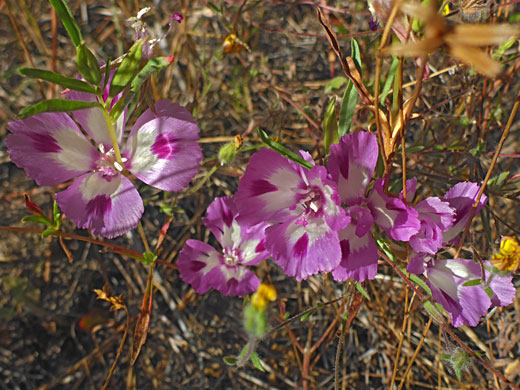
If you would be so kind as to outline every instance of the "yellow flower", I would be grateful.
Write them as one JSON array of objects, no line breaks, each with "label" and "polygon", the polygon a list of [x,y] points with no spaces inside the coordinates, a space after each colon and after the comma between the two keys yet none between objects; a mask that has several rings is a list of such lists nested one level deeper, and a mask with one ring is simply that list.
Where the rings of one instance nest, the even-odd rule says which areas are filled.
[{"label": "yellow flower", "polygon": [[508,236],[504,236],[501,240],[500,247],[500,252],[492,256],[491,263],[498,269],[502,271],[508,271],[517,272],[520,268],[520,246],[516,238]]},{"label": "yellow flower", "polygon": [[276,300],[277,296],[276,290],[274,286],[270,284],[266,284],[262,283],[259,287],[257,291],[252,295],[251,300],[251,304],[257,309],[262,309],[266,307],[268,303]]}]

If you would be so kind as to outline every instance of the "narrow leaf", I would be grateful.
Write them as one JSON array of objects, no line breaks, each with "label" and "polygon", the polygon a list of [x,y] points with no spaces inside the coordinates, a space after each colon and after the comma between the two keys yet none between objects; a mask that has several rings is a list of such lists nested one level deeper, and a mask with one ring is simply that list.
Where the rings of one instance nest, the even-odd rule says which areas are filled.
[{"label": "narrow leaf", "polygon": [[357,290],[369,301],[370,301],[370,297],[368,293],[364,288],[360,282],[356,281],[355,284]]},{"label": "narrow leaf", "polygon": [[[409,274],[409,279],[411,280],[422,288],[427,292],[427,294],[431,296],[432,294],[430,289],[424,280],[422,279],[417,275],[413,274]],[[402,269],[403,272],[406,270]]]},{"label": "narrow leaf", "polygon": [[480,279],[473,279],[475,280],[471,280],[464,283],[463,284],[462,286],[477,286],[481,284],[482,282],[482,280]]},{"label": "narrow leaf", "polygon": [[434,318],[437,322],[441,322],[442,320],[442,316],[438,309],[437,309],[435,305],[433,305],[431,301],[425,301],[423,304],[424,309],[427,311],[430,316]]},{"label": "narrow leaf", "polygon": [[48,112],[66,112],[73,111],[82,110],[95,107],[100,107],[100,104],[97,102],[75,101],[71,100],[57,99],[48,99],[40,102],[34,105],[27,107],[23,109],[19,112],[18,116],[22,119],[29,117],[36,114]]},{"label": "narrow leaf", "polygon": [[131,82],[131,92],[135,93],[139,91],[142,85],[153,73],[157,71],[165,68],[170,65],[173,61],[173,56],[169,56],[165,57],[157,57],[150,59],[147,63],[139,72]]},{"label": "narrow leaf", "polygon": [[338,131],[338,127],[335,110],[336,98],[334,95],[327,108],[324,119],[322,124],[324,135],[324,142],[325,148],[327,155],[330,151],[330,145],[335,144],[339,142]]},{"label": "narrow leaf", "polygon": [[81,32],[78,25],[74,19],[70,10],[65,0],[49,0],[51,4],[55,10],[58,16],[62,22],[68,33],[74,46],[78,47],[82,41],[82,37]]},{"label": "narrow leaf", "polygon": [[268,134],[264,129],[258,128],[257,131],[262,141],[271,149],[290,160],[295,162],[300,165],[308,169],[312,169],[313,165],[282,145],[270,138]]},{"label": "narrow leaf", "polygon": [[259,370],[263,372],[265,372],[265,371],[264,367],[263,367],[260,359],[256,351],[251,354],[251,360],[254,366]]},{"label": "narrow leaf", "polygon": [[210,2],[209,2],[206,4],[216,12],[219,14],[222,14],[222,10],[215,5],[214,3]]},{"label": "narrow leaf", "polygon": [[123,90],[134,78],[137,74],[141,64],[143,40],[139,40],[133,44],[128,53],[119,66],[115,73],[111,83],[109,96],[113,97]]},{"label": "narrow leaf", "polygon": [[300,322],[304,322],[305,321],[313,314],[314,314],[315,310],[312,310],[302,316],[300,319]]},{"label": "narrow leaf", "polygon": [[351,44],[351,56],[354,61],[354,62],[359,73],[361,74],[362,66],[360,51],[359,45],[356,40],[352,37]]},{"label": "narrow leaf", "polygon": [[326,85],[324,91],[326,94],[330,93],[332,89],[337,89],[343,86],[343,85],[348,79],[343,76],[337,76],[330,80]]},{"label": "narrow leaf", "polygon": [[238,359],[234,357],[224,357],[223,360],[226,364],[232,366],[237,364]]},{"label": "narrow leaf", "polygon": [[22,218],[22,222],[27,223],[41,223],[46,225],[50,227],[52,227],[55,225],[50,221],[49,221],[47,217],[43,216],[31,215]]},{"label": "narrow leaf", "polygon": [[79,72],[87,81],[95,85],[99,85],[101,78],[101,73],[98,61],[95,56],[86,45],[83,40],[77,48],[77,55],[76,59]]},{"label": "narrow leaf", "polygon": [[394,57],[393,61],[390,68],[387,78],[383,87],[383,89],[380,96],[380,104],[384,104],[384,102],[389,93],[391,87],[398,67],[399,61],[397,57]]},{"label": "narrow leaf", "polygon": [[55,227],[51,227],[42,232],[41,237],[43,239],[57,232]]},{"label": "narrow leaf", "polygon": [[23,75],[32,78],[42,79],[64,87],[73,90],[95,94],[96,94],[96,89],[89,84],[83,81],[58,74],[51,71],[44,70],[40,69],[30,68],[22,68],[18,71]]},{"label": "narrow leaf", "polygon": [[339,125],[338,130],[338,135],[341,139],[341,137],[349,132],[353,118],[356,105],[357,104],[358,94],[357,90],[354,87],[353,83],[350,79],[347,84],[343,97],[340,109]]}]

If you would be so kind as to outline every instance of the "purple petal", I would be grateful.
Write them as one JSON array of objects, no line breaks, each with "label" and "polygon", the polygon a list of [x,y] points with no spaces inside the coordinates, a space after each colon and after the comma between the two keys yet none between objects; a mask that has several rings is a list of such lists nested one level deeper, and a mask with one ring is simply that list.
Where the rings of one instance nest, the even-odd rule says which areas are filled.
[{"label": "purple petal", "polygon": [[373,174],[377,162],[378,154],[378,149],[377,140],[375,134],[363,131],[352,134],[347,134],[342,137],[339,144],[331,145],[331,150],[327,165],[332,177],[337,184],[340,197],[343,202],[349,205],[359,199],[365,197],[365,193]]},{"label": "purple petal", "polygon": [[415,196],[417,184],[417,178],[415,177],[407,180],[406,181],[407,199],[405,200],[403,196],[403,191],[400,192],[400,197],[399,197],[403,202],[407,203],[411,203],[413,200]]},{"label": "purple petal", "polygon": [[283,270],[286,275],[293,277],[298,281],[304,280],[309,276],[321,272],[327,272],[331,271],[338,266],[341,258],[341,249],[336,232],[331,230],[327,224],[323,219],[315,219],[310,221],[305,227],[294,221],[290,221],[286,223],[272,226],[266,229],[266,247],[271,253],[275,261]]},{"label": "purple petal", "polygon": [[194,176],[199,170],[199,164],[202,159],[202,152],[197,142],[199,138],[199,129],[186,109],[178,105],[168,104],[168,108],[164,108],[164,104],[159,104],[158,113],[159,117],[143,122],[141,117],[149,118],[153,115],[149,109],[138,119],[131,132],[127,142],[128,170],[144,182],[154,187],[168,191],[179,191],[186,187]]},{"label": "purple petal", "polygon": [[215,236],[225,250],[237,257],[240,264],[251,265],[255,265],[268,258],[270,255],[265,248],[265,229],[268,225],[264,222],[253,226],[249,226],[238,223],[236,219],[237,213],[233,198],[223,197],[214,199],[208,208],[206,216],[203,220],[203,222]]},{"label": "purple petal", "polygon": [[374,184],[374,187],[368,198],[368,202],[373,214],[375,223],[381,228],[387,232],[392,239],[402,241],[407,241],[419,231],[420,225],[417,211],[410,207],[407,207],[400,199],[388,197],[384,192],[383,188],[384,184],[384,179],[377,179]]},{"label": "purple petal", "polygon": [[[232,198],[228,197],[218,197],[208,207],[206,215],[202,220],[204,224],[213,234],[223,246],[232,246],[234,241],[231,237],[231,230],[233,222],[237,215],[236,207]],[[224,241],[223,239],[223,233],[229,231]],[[239,232],[238,237],[241,238]]]},{"label": "purple petal", "polygon": [[180,253],[177,262],[181,278],[187,283],[189,283],[197,293],[202,294],[208,291],[212,288],[226,295],[244,296],[256,290],[261,283],[255,274],[246,268],[241,266],[229,266],[225,264],[222,255],[209,245],[203,242],[189,239]]},{"label": "purple petal", "polygon": [[298,204],[302,192],[307,189],[307,184],[303,180],[299,169],[291,162],[272,150],[262,149],[251,157],[245,173],[239,184],[238,190],[235,195],[235,201],[239,211],[241,223],[252,225],[262,222],[280,222],[288,218],[290,208]]},{"label": "purple petal", "polygon": [[141,197],[129,179],[121,175],[107,177],[97,173],[83,175],[76,179],[72,185],[66,190],[56,194],[56,199],[61,209],[78,227],[91,229],[93,234],[109,238],[117,237],[135,228],[140,220],[144,209]]},{"label": "purple petal", "polygon": [[408,263],[406,268],[407,272],[419,275],[424,273],[426,270],[425,265],[426,267],[426,259],[424,255],[422,254],[411,254],[411,259]]},{"label": "purple petal", "polygon": [[342,250],[342,258],[340,264],[331,272],[335,281],[344,281],[351,278],[359,282],[369,279],[374,279],[377,272],[378,259],[377,248],[371,234],[369,233],[362,236],[357,235],[355,226],[352,224],[345,229],[339,232],[340,243]]},{"label": "purple petal", "polygon": [[480,265],[475,263],[471,260],[455,259],[448,260],[442,259],[438,260],[429,263],[426,274],[434,299],[450,314],[451,320],[454,327],[458,327],[464,324],[475,326],[479,323],[481,317],[485,315],[492,302],[481,285],[471,286],[463,286],[466,282],[481,278],[481,272]]},{"label": "purple petal", "polygon": [[82,134],[77,126],[66,113],[43,113],[21,120],[10,122],[7,127],[12,133],[8,135],[6,142],[11,159],[17,166],[24,168],[28,176],[32,178],[40,185],[55,185],[80,175],[92,169],[99,155],[97,151]]},{"label": "purple petal", "polygon": [[[452,187],[445,195],[443,200],[449,203],[449,204],[456,212],[455,220],[453,226],[443,233],[444,243],[448,243],[460,233],[465,227],[470,215],[472,207],[476,200],[480,187],[477,183],[467,182],[461,182]],[[475,215],[482,209],[487,201],[487,197],[483,194],[478,205]]]},{"label": "purple petal", "polygon": [[134,135],[142,126],[151,121],[157,118],[162,117],[173,117],[178,119],[182,121],[189,122],[196,125],[195,121],[192,115],[183,107],[176,103],[172,103],[167,100],[162,100],[155,103],[154,107],[154,111],[148,109],[142,113],[136,121],[131,131],[130,136]]},{"label": "purple petal", "polygon": [[439,198],[433,197],[429,197],[415,205],[415,209],[419,214],[419,218],[421,225],[419,232],[410,239],[410,246],[417,252],[422,253],[435,254],[443,245],[443,239],[442,232],[448,229],[454,221],[455,210],[451,208],[447,202],[443,202]]},{"label": "purple petal", "polygon": [[[494,294],[491,300],[493,307],[501,307],[506,306],[513,303],[513,301],[516,295],[516,290],[512,282],[512,275],[508,274],[504,275],[495,273],[491,273],[485,269],[486,280]],[[488,267],[491,265],[489,261],[485,262]]]}]

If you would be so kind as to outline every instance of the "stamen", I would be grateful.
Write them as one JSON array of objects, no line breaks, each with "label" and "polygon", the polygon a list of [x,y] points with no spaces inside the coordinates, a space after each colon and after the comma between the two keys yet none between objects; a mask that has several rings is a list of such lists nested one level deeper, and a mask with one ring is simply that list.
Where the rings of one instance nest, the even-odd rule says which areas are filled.
[{"label": "stamen", "polygon": [[122,172],[124,168],[116,161],[113,164],[117,171]]}]

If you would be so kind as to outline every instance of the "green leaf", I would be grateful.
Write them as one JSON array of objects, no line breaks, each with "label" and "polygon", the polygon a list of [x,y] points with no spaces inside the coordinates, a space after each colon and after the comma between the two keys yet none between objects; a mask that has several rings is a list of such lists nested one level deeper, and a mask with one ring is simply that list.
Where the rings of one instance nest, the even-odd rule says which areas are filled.
[{"label": "green leaf", "polygon": [[325,94],[326,94],[330,93],[333,89],[337,89],[339,88],[349,80],[343,76],[337,76],[330,80],[326,85],[324,90]]},{"label": "green leaf", "polygon": [[41,223],[51,227],[55,225],[50,221],[49,221],[47,217],[34,215],[30,215],[22,218],[22,222],[27,223]]},{"label": "green leaf", "polygon": [[303,322],[307,320],[311,315],[315,313],[315,310],[311,310],[305,314],[300,318],[300,322]]},{"label": "green leaf", "polygon": [[364,288],[360,282],[356,281],[355,284],[357,290],[369,301],[370,301],[370,297],[368,293]]},{"label": "green leaf", "polygon": [[380,248],[391,261],[395,263],[396,261],[394,254],[391,251],[387,243],[384,239],[377,237],[376,238],[376,242],[377,244]]},{"label": "green leaf", "polygon": [[482,280],[480,279],[473,279],[475,280],[471,280],[464,283],[463,284],[462,286],[477,286],[481,284],[482,282]]},{"label": "green leaf", "polygon": [[141,65],[143,40],[139,40],[133,44],[128,53],[119,66],[115,73],[111,83],[109,96],[113,97],[123,90],[134,78],[137,74]]},{"label": "green leaf", "polygon": [[282,145],[270,138],[266,131],[258,127],[257,131],[262,141],[271,149],[290,160],[295,162],[305,168],[311,169],[314,165],[307,161]]},{"label": "green leaf", "polygon": [[150,59],[134,78],[131,83],[131,92],[138,93],[143,83],[154,73],[165,68],[171,64],[173,60],[173,57],[157,57]]},{"label": "green leaf", "polygon": [[30,68],[19,68],[19,73],[27,77],[40,79],[51,82],[69,89],[93,94],[97,93],[96,89],[89,84],[83,81],[73,78],[68,77],[49,71],[40,69]]},{"label": "green leaf", "polygon": [[84,41],[83,40],[77,48],[77,54],[76,58],[78,69],[81,75],[89,82],[94,85],[99,85],[101,78],[101,73],[98,61],[93,53],[89,50]]},{"label": "green leaf", "polygon": [[78,25],[74,19],[70,10],[67,4],[64,0],[49,0],[63,24],[67,31],[75,47],[79,46],[82,40],[81,32]]},{"label": "green leaf", "polygon": [[158,257],[155,253],[149,251],[144,253],[143,252],[142,262],[147,265],[150,265],[156,261]]},{"label": "green leaf", "polygon": [[259,370],[263,372],[265,372],[264,366],[263,368],[260,358],[258,356],[257,352],[256,351],[251,353],[251,360],[254,366]]},{"label": "green leaf", "polygon": [[[416,145],[414,146],[406,147],[406,154],[408,155],[412,154],[417,153],[425,149],[425,146],[421,145]],[[402,148],[400,144],[400,146],[400,151]]]},{"label": "green leaf", "polygon": [[388,75],[382,90],[380,97],[379,103],[383,105],[386,98],[387,97],[392,86],[395,75],[398,68],[399,61],[397,57],[394,57],[393,61],[390,68]]},{"label": "green leaf", "polygon": [[357,42],[353,37],[351,40],[351,56],[355,63],[356,67],[360,74],[361,74],[362,66],[359,44]]},{"label": "green leaf", "polygon": [[65,112],[81,110],[96,107],[100,107],[100,103],[96,102],[76,101],[72,100],[56,99],[48,99],[40,102],[34,105],[27,107],[23,109],[19,112],[18,116],[22,119],[29,117],[36,114],[48,112]]},{"label": "green leaf", "polygon": [[216,6],[216,5],[211,2],[209,2],[206,4],[216,12],[219,14],[222,14],[222,10]]},{"label": "green leaf", "polygon": [[428,312],[430,316],[434,318],[437,322],[441,322],[442,321],[442,317],[440,312],[437,309],[432,303],[431,301],[425,301],[423,304],[424,309]]},{"label": "green leaf", "polygon": [[327,108],[324,119],[322,124],[324,135],[324,140],[325,148],[327,155],[330,151],[330,145],[335,144],[339,142],[338,131],[338,126],[336,118],[335,109],[336,98],[337,97],[333,96]]},{"label": "green leaf", "polygon": [[417,275],[413,274],[409,274],[409,279],[411,280],[422,288],[431,296],[431,291],[427,284],[425,283],[423,279],[422,279]]},{"label": "green leaf", "polygon": [[58,227],[59,225],[59,224],[61,216],[60,210],[57,202],[54,199],[53,206],[53,221]]},{"label": "green leaf", "polygon": [[351,80],[348,80],[347,87],[344,93],[340,109],[339,124],[338,131],[338,135],[341,139],[341,137],[349,132],[353,118],[356,105],[357,105],[358,93],[353,84]]},{"label": "green leaf", "polygon": [[104,75],[103,84],[101,88],[102,91],[104,92],[107,85],[110,77],[111,67],[111,60],[109,57],[105,66]]},{"label": "green leaf", "polygon": [[235,366],[238,361],[238,359],[234,357],[224,357],[223,360],[225,363],[231,366]]},{"label": "green leaf", "polygon": [[51,227],[42,232],[41,237],[43,239],[53,234],[57,231],[55,227]]}]

